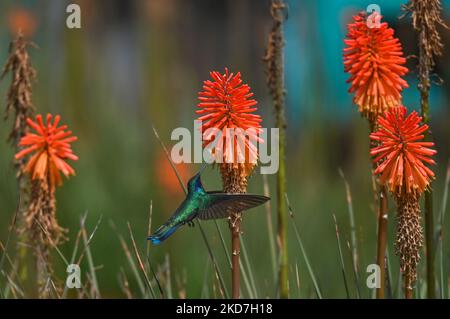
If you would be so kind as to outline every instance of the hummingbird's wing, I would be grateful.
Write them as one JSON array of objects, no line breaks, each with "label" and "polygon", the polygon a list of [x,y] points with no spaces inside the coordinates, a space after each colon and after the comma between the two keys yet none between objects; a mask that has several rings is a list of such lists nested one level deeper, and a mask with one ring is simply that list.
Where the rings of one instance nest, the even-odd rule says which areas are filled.
[{"label": "hummingbird's wing", "polygon": [[211,219],[215,219],[228,218],[231,212],[241,212],[252,208],[260,205],[264,203],[271,198],[265,196],[252,194],[232,194],[220,192],[208,192],[208,196],[211,202],[206,208],[198,211],[197,217],[202,220]]}]

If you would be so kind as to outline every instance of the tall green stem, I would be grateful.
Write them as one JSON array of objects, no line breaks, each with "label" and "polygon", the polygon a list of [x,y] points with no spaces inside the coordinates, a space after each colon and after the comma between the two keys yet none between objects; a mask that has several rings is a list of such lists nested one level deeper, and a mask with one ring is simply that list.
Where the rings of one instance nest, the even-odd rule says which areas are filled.
[{"label": "tall green stem", "polygon": [[288,258],[287,235],[287,217],[286,204],[284,199],[284,195],[286,192],[285,158],[285,137],[284,118],[284,114],[281,115],[282,119],[277,119],[277,126],[280,127],[280,145],[279,149],[280,155],[280,162],[278,176],[277,198],[278,218],[278,235],[280,242],[280,268],[279,272],[280,288],[280,298],[289,298],[288,269]]},{"label": "tall green stem", "polygon": [[[426,248],[426,261],[427,283],[427,296],[430,300],[435,298],[435,280],[436,276],[435,271],[435,260],[434,237],[435,232],[434,228],[433,195],[431,186],[425,193],[425,226]],[[419,82],[418,87],[420,94],[421,114],[423,118],[423,123],[428,124],[429,122],[429,99],[430,81],[429,77],[430,71],[430,67],[426,62],[425,54],[423,45],[419,45]],[[426,139],[430,140],[431,137],[427,130]],[[421,39],[425,36],[421,30],[419,39]],[[419,40],[419,44],[423,41]]]},{"label": "tall green stem", "polygon": [[385,299],[385,287],[386,279],[385,281],[386,265],[386,252],[387,238],[388,214],[387,196],[386,187],[383,185],[380,186],[379,197],[378,226],[377,254],[377,263],[380,268],[380,287],[378,288],[376,293],[377,299]]},{"label": "tall green stem", "polygon": [[286,4],[281,0],[272,0],[270,11],[272,16],[273,24],[269,37],[266,52],[265,60],[267,68],[267,82],[272,97],[276,115],[276,125],[279,130],[279,168],[277,178],[277,199],[278,221],[278,237],[280,248],[279,287],[281,298],[289,298],[288,267],[287,226],[287,210],[285,201],[286,185],[286,173],[285,160],[286,138],[285,98],[284,69],[284,44],[283,23],[285,19],[285,14]]},{"label": "tall green stem", "polygon": [[433,201],[433,192],[430,190],[425,193],[425,224],[426,240],[426,244],[427,276],[427,284],[428,290],[427,295],[429,299],[434,299],[436,287],[435,286],[435,280],[436,276],[435,271],[434,235],[434,224]]},{"label": "tall green stem", "polygon": [[[377,243],[377,263],[380,268],[380,287],[376,291],[376,299],[385,299],[386,269],[386,254],[388,222],[388,204],[387,191],[385,186],[381,184],[379,178],[375,177],[374,185],[375,199],[375,208],[377,211],[378,226]],[[373,133],[376,129],[375,121],[369,121],[370,127],[370,131]],[[377,167],[375,163],[373,163],[373,171],[374,173]],[[370,148],[377,146],[371,141]]]},{"label": "tall green stem", "polygon": [[[430,299],[434,299],[436,290],[435,281],[436,276],[435,271],[435,256],[434,233],[435,235],[433,204],[433,192],[431,188],[425,192],[425,225],[426,247],[426,261],[427,283],[427,297]],[[419,89],[421,97],[421,111],[424,123],[428,124],[429,120],[429,91],[430,87],[429,80],[429,74],[427,71],[425,76],[420,75]],[[431,139],[428,133],[427,139]]]}]

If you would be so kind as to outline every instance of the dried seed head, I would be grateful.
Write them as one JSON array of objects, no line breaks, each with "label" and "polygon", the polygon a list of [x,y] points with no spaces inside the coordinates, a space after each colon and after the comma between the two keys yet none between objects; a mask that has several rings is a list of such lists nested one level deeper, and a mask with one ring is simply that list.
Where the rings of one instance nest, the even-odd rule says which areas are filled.
[{"label": "dried seed head", "polygon": [[[438,31],[438,26],[447,27],[441,17],[442,6],[440,0],[410,0],[408,4],[404,6],[404,10],[411,14],[414,28],[419,34],[419,46],[421,50],[421,58],[424,58],[424,64],[420,63],[422,69],[424,67],[430,70],[435,64],[434,57],[442,55],[444,45],[443,44],[442,39]],[[420,70],[421,74],[424,70]]]},{"label": "dried seed head", "polygon": [[49,298],[49,293],[47,287],[48,278],[51,278],[53,274],[53,268],[51,260],[51,249],[66,239],[64,234],[68,231],[58,224],[56,216],[56,207],[54,191],[50,188],[47,180],[37,179],[31,181],[31,191],[28,208],[24,211],[22,216],[23,222],[19,229],[19,234],[27,236],[27,240],[32,244],[36,261],[39,291],[40,298]]},{"label": "dried seed head", "polygon": [[64,234],[66,230],[59,226],[56,216],[56,202],[54,192],[49,185],[48,181],[44,179],[37,179],[32,181],[32,186],[30,198],[30,203],[24,217],[25,222],[24,227],[20,230],[29,234],[31,240],[37,246],[50,248],[64,240]]},{"label": "dried seed head", "polygon": [[284,80],[283,49],[284,45],[283,24],[286,17],[286,4],[282,1],[277,1],[272,1],[270,10],[273,22],[272,28],[269,35],[266,51],[263,60],[266,64],[266,79],[268,87],[274,103],[275,109],[277,112],[277,116],[279,116],[280,111],[283,107],[285,98]]},{"label": "dried seed head", "polygon": [[413,285],[417,278],[417,268],[420,258],[420,250],[423,245],[423,232],[421,224],[420,209],[418,198],[414,196],[405,196],[397,199],[397,206],[398,210],[397,221],[397,229],[395,246],[396,252],[400,259],[400,267],[402,274],[410,280],[406,281]]},{"label": "dried seed head", "polygon": [[15,115],[13,127],[9,136],[9,139],[15,146],[21,137],[25,135],[27,130],[26,119],[34,114],[34,107],[32,101],[32,83],[36,77],[36,72],[31,64],[28,49],[29,46],[35,46],[34,44],[27,41],[19,34],[18,38],[11,42],[7,62],[2,71],[0,78],[1,80],[10,72],[12,76],[12,80],[7,95],[7,101],[5,119],[14,111]]},{"label": "dried seed head", "polygon": [[[11,83],[7,92],[7,102],[6,106],[5,119],[14,112],[13,124],[8,140],[18,151],[18,141],[27,133],[28,129],[26,123],[26,118],[33,115],[35,110],[32,101],[32,83],[36,78],[36,72],[31,64],[28,49],[29,46],[35,46],[34,44],[27,41],[19,34],[17,38],[10,43],[9,56],[0,76],[0,80],[4,78],[9,72],[11,75]],[[14,164],[17,171],[16,175],[19,185],[21,195],[26,203],[29,189],[28,180],[24,173],[25,159],[14,159]]]},{"label": "dried seed head", "polygon": [[224,192],[231,193],[245,193],[247,188],[247,179],[251,172],[245,164],[241,164],[222,163],[220,166],[220,171],[222,178],[223,188]]},{"label": "dried seed head", "polygon": [[[247,189],[247,179],[250,173],[247,168],[245,164],[235,164],[223,163],[219,165],[222,178],[223,191],[229,193],[246,193]],[[234,230],[235,233],[240,233],[240,225],[242,217],[241,212],[232,212],[229,218],[229,222],[230,228]]]}]

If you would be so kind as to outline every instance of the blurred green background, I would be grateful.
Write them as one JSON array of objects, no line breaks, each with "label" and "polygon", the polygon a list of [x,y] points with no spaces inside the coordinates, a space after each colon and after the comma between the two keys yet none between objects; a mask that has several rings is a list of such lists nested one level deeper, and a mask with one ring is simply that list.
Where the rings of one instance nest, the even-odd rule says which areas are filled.
[{"label": "blurred green background", "polygon": [[[274,118],[262,61],[270,27],[269,1],[145,0],[123,1],[117,0],[77,1],[82,10],[82,29],[66,28],[66,7],[71,1],[11,1],[5,0],[0,3],[0,61],[6,61],[9,43],[17,26],[21,26],[28,37],[39,46],[31,51],[32,62],[38,73],[38,79],[33,88],[33,100],[39,113],[58,113],[79,138],[73,147],[80,160],[72,164],[78,173],[57,190],[57,214],[61,225],[69,229],[69,239],[60,249],[70,257],[82,214],[88,212],[87,227],[91,232],[99,218],[103,218],[91,246],[102,297],[125,297],[118,282],[121,269],[126,273],[135,296],[139,296],[137,285],[118,238],[121,234],[130,245],[127,222],[131,224],[139,249],[145,251],[149,205],[153,203],[153,229],[166,220],[182,200],[183,193],[152,130],[153,124],[165,143],[171,147],[170,134],[175,127],[193,127],[198,92],[211,71],[229,67],[232,72],[239,71],[255,93],[264,127],[274,127]],[[350,187],[355,215],[360,271],[364,283],[366,266],[376,261],[376,224],[368,148],[368,125],[358,114],[349,94],[342,63],[342,51],[346,25],[354,14],[374,1],[295,1],[291,0],[286,25],[286,70],[288,133],[288,194],[306,250],[324,297],[346,297],[332,214],[337,216],[351,296],[356,296],[351,269],[351,259],[347,244],[350,239],[349,215],[344,182],[338,171],[342,168]],[[210,290],[214,277],[207,251],[198,229],[184,227],[165,243],[149,250],[154,266],[169,262],[173,297],[203,297],[205,285]],[[450,32],[442,29],[446,50],[436,69],[444,84],[433,87],[431,95],[432,111],[431,125],[438,152],[435,183],[435,215],[441,212],[445,174],[449,156],[450,84]],[[246,214],[243,224],[244,238],[260,297],[277,296],[269,245],[265,208],[259,208]],[[5,140],[12,124],[9,120],[0,124],[0,242],[5,243],[17,200],[15,173],[11,161],[14,152]],[[292,297],[315,297],[314,290],[290,223],[289,232],[290,284]],[[401,1],[379,0],[379,4],[385,19],[395,28],[407,56],[416,54],[415,37],[408,18],[399,21]],[[227,283],[231,274],[214,223],[205,221],[204,226]],[[416,86],[415,59],[411,58],[408,65],[412,71],[407,78],[411,87],[404,91],[404,101],[409,109],[420,110]],[[221,189],[219,172],[212,168],[205,171],[204,182],[207,189]],[[450,245],[447,221],[444,230],[444,273],[446,278],[450,264]],[[250,181],[249,192],[263,193],[263,177],[256,171]],[[185,181],[198,169],[199,165],[188,164],[178,166]],[[275,176],[268,176],[272,198],[273,222],[275,226]],[[394,230],[394,205],[390,202],[390,254]],[[7,76],[0,84],[1,105],[6,105]],[[228,245],[229,239],[226,221],[218,221]],[[398,260],[392,255],[392,269],[395,280],[398,274]],[[443,1],[445,18],[449,22],[450,1]],[[60,264],[57,275],[64,280],[65,271],[56,255],[54,260]],[[364,287],[361,294],[367,298],[372,293]],[[299,272],[300,290],[297,286],[296,266]],[[9,254],[15,254],[13,243]],[[82,276],[87,271],[83,265]]]}]

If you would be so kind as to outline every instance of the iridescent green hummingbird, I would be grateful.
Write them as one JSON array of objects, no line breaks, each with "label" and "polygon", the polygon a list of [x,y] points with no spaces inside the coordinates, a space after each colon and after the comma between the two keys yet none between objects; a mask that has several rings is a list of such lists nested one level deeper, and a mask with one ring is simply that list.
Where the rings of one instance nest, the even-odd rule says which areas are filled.
[{"label": "iridescent green hummingbird", "polygon": [[231,212],[239,212],[247,210],[260,205],[271,199],[265,196],[252,194],[240,194],[226,193],[218,191],[205,191],[201,181],[201,174],[203,169],[190,179],[187,185],[188,189],[188,193],[185,199],[166,223],[161,226],[148,238],[154,245],[158,245],[171,235],[181,226],[187,224],[190,226],[194,225],[193,221],[196,217],[202,220],[228,218]]}]

